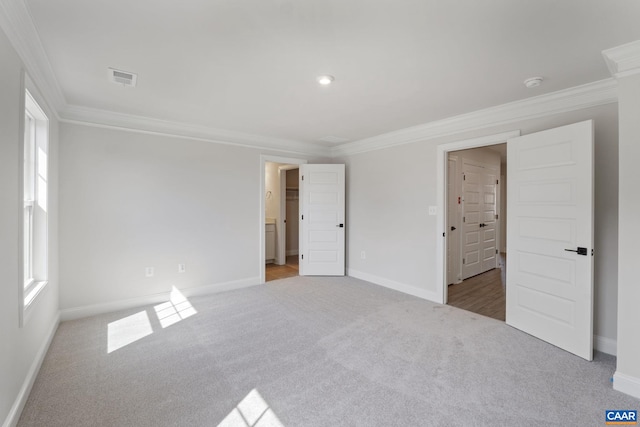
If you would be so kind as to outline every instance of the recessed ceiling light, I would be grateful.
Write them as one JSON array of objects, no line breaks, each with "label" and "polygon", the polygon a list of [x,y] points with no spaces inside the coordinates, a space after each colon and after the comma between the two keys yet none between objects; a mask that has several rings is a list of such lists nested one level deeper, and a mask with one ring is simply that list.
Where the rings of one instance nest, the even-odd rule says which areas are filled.
[{"label": "recessed ceiling light", "polygon": [[544,80],[543,77],[531,77],[533,78],[529,78],[524,81],[524,85],[528,88],[532,88],[540,86]]},{"label": "recessed ceiling light", "polygon": [[320,75],[322,76],[318,76],[317,79],[318,83],[322,85],[328,85],[332,83],[335,79],[333,76],[329,75]]}]

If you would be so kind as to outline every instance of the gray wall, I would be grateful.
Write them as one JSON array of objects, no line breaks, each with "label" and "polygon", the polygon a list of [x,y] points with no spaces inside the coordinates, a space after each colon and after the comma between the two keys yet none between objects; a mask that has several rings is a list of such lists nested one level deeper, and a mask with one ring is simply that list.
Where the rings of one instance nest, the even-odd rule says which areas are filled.
[{"label": "gray wall", "polygon": [[[436,277],[436,216],[428,216],[428,207],[436,204],[436,147],[440,144],[517,129],[525,134],[593,118],[595,125],[595,269],[595,335],[612,340],[616,339],[617,293],[618,191],[618,151],[617,104],[612,104],[584,110],[473,132],[429,140],[341,158],[347,165],[348,268],[380,283],[392,282],[399,286],[433,293],[437,290]],[[360,251],[366,251],[366,259],[360,259]]]},{"label": "gray wall", "polygon": [[[266,196],[260,192],[260,154],[272,154],[249,148],[186,139],[63,123],[60,130],[60,233],[60,274],[61,280],[60,309],[65,310],[98,305],[107,310],[111,302],[114,307],[122,307],[118,302],[170,292],[172,285],[181,290],[206,286],[226,286],[231,283],[255,284],[259,282],[259,245],[260,199]],[[145,277],[145,267],[155,267],[155,277]],[[178,273],[178,263],[186,263],[186,273]]]},{"label": "gray wall", "polygon": [[19,397],[20,390],[28,376],[30,368],[37,366],[39,352],[43,350],[53,328],[57,324],[58,302],[58,255],[57,212],[58,208],[57,177],[57,123],[54,116],[36,92],[32,93],[50,119],[49,164],[49,283],[32,305],[31,314],[23,328],[19,328],[19,271],[18,244],[22,207],[19,190],[19,165],[23,159],[19,148],[22,132],[20,125],[24,107],[21,101],[23,97],[22,71],[24,67],[2,30],[0,30],[0,199],[0,340],[2,348],[0,352],[0,422],[8,421],[12,407]]}]

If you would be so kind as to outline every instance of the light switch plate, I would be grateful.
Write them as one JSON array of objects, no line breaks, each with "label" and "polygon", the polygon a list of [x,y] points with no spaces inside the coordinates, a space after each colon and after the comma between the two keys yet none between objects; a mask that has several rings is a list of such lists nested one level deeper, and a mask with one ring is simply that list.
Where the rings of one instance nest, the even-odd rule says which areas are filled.
[{"label": "light switch plate", "polygon": [[437,206],[429,206],[429,214],[430,216],[437,215]]}]

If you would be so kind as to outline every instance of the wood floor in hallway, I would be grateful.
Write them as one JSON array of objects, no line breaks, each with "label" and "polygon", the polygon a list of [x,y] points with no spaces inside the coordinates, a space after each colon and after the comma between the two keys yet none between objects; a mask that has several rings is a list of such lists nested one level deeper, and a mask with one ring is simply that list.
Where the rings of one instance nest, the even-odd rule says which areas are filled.
[{"label": "wood floor in hallway", "polygon": [[503,321],[505,320],[506,302],[505,282],[506,258],[505,254],[501,254],[500,267],[467,279],[462,282],[457,284],[449,285],[448,290],[448,304],[462,309],[486,316]]}]

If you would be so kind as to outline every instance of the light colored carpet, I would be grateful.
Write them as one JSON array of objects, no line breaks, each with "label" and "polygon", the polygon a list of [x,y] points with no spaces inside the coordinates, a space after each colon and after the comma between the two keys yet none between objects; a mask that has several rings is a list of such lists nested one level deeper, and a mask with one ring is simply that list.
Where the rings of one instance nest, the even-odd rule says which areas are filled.
[{"label": "light colored carpet", "polygon": [[23,426],[211,426],[281,426],[604,426],[604,409],[640,409],[640,401],[613,390],[609,381],[615,369],[615,358],[598,353],[594,362],[587,362],[497,321],[452,307],[432,303],[351,278],[321,278],[300,277],[270,282],[266,285],[195,298],[169,306],[147,307],[62,323],[49,350],[18,425]]}]

